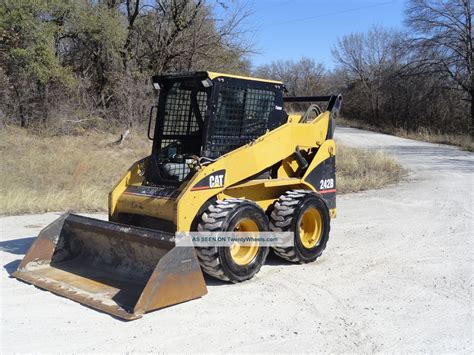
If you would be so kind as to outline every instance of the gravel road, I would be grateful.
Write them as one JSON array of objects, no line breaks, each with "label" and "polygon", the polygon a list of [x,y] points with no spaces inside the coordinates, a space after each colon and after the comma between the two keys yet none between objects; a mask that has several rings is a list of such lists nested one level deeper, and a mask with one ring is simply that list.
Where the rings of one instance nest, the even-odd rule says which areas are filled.
[{"label": "gravel road", "polygon": [[338,217],[332,224],[331,238],[325,253],[317,262],[306,265],[292,265],[272,257],[252,281],[236,285],[226,285],[208,279],[209,294],[203,298],[151,313],[136,321],[124,322],[16,280],[10,277],[40,229],[58,217],[58,213],[0,218],[1,228],[0,254],[1,262],[1,352],[138,352],[175,351],[198,352],[209,351],[232,352],[282,351],[379,352],[473,352],[473,300],[472,296],[473,270],[473,190],[474,154],[446,146],[420,142],[348,128],[338,128],[337,139],[340,143],[371,149],[383,149],[395,155],[409,172],[408,178],[401,184],[374,191],[338,196]]}]

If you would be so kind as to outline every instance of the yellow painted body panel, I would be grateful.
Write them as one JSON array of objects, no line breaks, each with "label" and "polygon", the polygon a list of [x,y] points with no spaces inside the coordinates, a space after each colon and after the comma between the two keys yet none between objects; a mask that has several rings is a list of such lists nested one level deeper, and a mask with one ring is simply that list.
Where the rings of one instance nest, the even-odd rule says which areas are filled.
[{"label": "yellow painted body panel", "polygon": [[176,205],[175,201],[161,198],[126,194],[122,194],[118,202],[120,205],[120,213],[128,213],[137,214],[160,218],[165,220],[174,221],[174,217],[176,214]]},{"label": "yellow painted body panel", "polygon": [[[336,145],[334,140],[327,140],[321,145],[302,179],[302,182],[312,170],[324,161],[329,158],[336,155]],[[336,218],[336,208],[328,210],[331,218]],[[312,190],[317,191],[313,186],[303,181],[307,188]]]},{"label": "yellow painted body panel", "polygon": [[109,219],[112,221],[117,221],[118,213],[128,213],[141,215],[160,218],[171,221],[175,221],[176,211],[176,201],[163,198],[157,198],[144,195],[128,194],[125,191],[128,186],[133,185],[140,186],[143,182],[143,178],[139,173],[141,164],[145,170],[147,166],[148,157],[133,164],[121,180],[118,182],[109,195]]},{"label": "yellow painted body panel", "polygon": [[219,77],[225,77],[241,79],[254,81],[272,83],[276,84],[283,85],[283,82],[274,80],[270,80],[266,79],[249,77],[237,75],[228,74],[213,72],[207,72],[208,75],[211,80],[216,78]]},{"label": "yellow painted body panel", "polygon": [[115,220],[118,212],[117,208],[119,200],[122,196],[128,185],[141,185],[143,182],[143,177],[139,175],[139,164],[145,164],[146,158],[138,161],[133,164],[124,175],[117,183],[113,188],[109,194],[109,220]]},{"label": "yellow painted body panel", "polygon": [[299,121],[302,117],[302,115],[296,114],[289,114],[288,117],[288,122],[299,122]]},{"label": "yellow painted body panel", "polygon": [[246,183],[235,185],[226,189],[217,195],[218,199],[233,198],[245,198],[256,202],[263,210],[267,210],[270,205],[274,203],[275,199],[289,189],[293,189],[304,188],[300,179],[260,179],[258,180],[253,180]]}]

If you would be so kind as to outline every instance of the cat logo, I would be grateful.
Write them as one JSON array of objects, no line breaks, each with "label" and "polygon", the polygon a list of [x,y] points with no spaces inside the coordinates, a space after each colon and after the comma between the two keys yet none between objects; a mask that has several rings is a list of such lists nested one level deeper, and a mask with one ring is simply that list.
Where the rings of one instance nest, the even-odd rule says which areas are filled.
[{"label": "cat logo", "polygon": [[201,190],[213,189],[220,188],[224,187],[225,177],[225,170],[223,169],[214,172],[208,176],[202,179],[191,189],[192,191]]},{"label": "cat logo", "polygon": [[209,188],[218,188],[223,186],[223,181],[224,175],[222,174],[218,175],[212,176],[209,177]]}]

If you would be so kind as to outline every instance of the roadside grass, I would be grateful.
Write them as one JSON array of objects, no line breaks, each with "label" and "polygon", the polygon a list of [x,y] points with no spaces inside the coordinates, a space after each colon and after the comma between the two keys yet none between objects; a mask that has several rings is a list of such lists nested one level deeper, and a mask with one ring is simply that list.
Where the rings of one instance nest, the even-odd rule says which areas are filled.
[{"label": "roadside grass", "polygon": [[342,117],[337,117],[337,124],[339,125],[368,130],[397,136],[399,137],[412,139],[420,141],[457,146],[467,151],[474,152],[474,142],[469,134],[441,134],[432,132],[427,129],[420,129],[417,131],[407,131],[403,129],[375,127],[360,121],[347,119]]},{"label": "roadside grass", "polygon": [[[75,136],[40,136],[21,129],[9,127],[0,131],[0,151],[2,158],[0,162],[0,214],[5,215],[48,212],[49,211],[106,211],[109,191],[130,166],[137,160],[148,155],[151,150],[151,143],[142,132],[135,131],[119,146],[109,144],[119,137],[110,133],[87,131]],[[395,183],[401,178],[401,168],[393,158],[380,152],[368,152],[338,145],[337,166],[337,187],[339,193],[344,193],[379,188],[389,183]]]},{"label": "roadside grass", "polygon": [[403,178],[404,171],[395,158],[381,151],[369,151],[348,147],[341,144],[337,145],[336,166],[337,171],[336,175],[337,191],[340,194],[380,188],[386,185],[397,183]]},{"label": "roadside grass", "polygon": [[0,132],[0,152],[2,156],[0,163],[0,214],[17,214],[67,210],[84,211],[106,211],[108,201],[108,193],[115,183],[136,160],[149,154],[151,147],[150,142],[133,134],[119,146],[109,145],[119,137],[113,134],[91,132],[78,136],[41,137],[20,129],[8,128]]}]

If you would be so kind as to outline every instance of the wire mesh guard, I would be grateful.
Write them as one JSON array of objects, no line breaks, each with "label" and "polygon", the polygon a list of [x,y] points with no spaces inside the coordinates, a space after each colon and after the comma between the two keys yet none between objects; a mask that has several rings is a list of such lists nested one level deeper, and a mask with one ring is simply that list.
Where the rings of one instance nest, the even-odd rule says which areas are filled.
[{"label": "wire mesh guard", "polygon": [[[266,133],[269,117],[275,106],[276,95],[275,91],[234,86],[221,86],[218,94],[215,115],[210,118],[208,139],[203,150],[206,157],[214,159],[254,140]],[[195,155],[201,155],[201,148],[204,130],[204,117],[207,110],[208,100],[208,93],[195,88],[188,89],[184,87],[182,82],[174,82],[168,91],[165,104],[163,121],[162,119],[160,151],[158,157],[167,179],[174,180],[178,182],[183,181],[191,172],[188,164],[193,161],[186,156]]]},{"label": "wire mesh guard", "polygon": [[266,132],[268,119],[275,106],[275,92],[268,90],[256,89],[232,86],[223,86],[219,92],[216,113],[209,137],[206,152],[208,152],[210,158],[215,158],[248,143],[262,135]]},{"label": "wire mesh guard", "polygon": [[207,108],[207,103],[208,93],[203,91],[198,91],[194,89],[184,89],[181,82],[175,82],[169,90],[166,101],[165,106],[161,140],[160,151],[158,158],[163,162],[163,168],[166,174],[171,178],[178,181],[183,181],[190,172],[188,165],[192,160],[186,159],[186,155],[199,155],[201,150],[202,134],[204,128],[203,115]]}]

